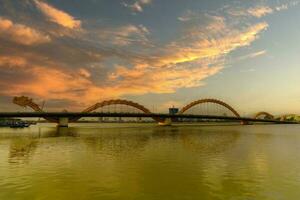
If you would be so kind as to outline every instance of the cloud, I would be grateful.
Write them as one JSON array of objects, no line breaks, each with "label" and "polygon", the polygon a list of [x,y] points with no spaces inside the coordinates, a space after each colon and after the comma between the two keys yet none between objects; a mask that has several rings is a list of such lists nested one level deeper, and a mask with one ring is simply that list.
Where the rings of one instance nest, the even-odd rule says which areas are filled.
[{"label": "cloud", "polygon": [[266,54],[268,52],[265,50],[260,50],[262,51],[258,51],[244,56],[239,57],[238,60],[242,60],[249,59],[261,56]]},{"label": "cloud", "polygon": [[296,0],[295,1],[291,1],[287,3],[276,6],[275,9],[276,11],[280,11],[290,9],[288,8],[293,7],[299,5],[300,1]]},{"label": "cloud", "polygon": [[87,70],[83,68],[80,68],[79,70],[79,74],[84,77],[87,78],[91,77],[91,73]]},{"label": "cloud", "polygon": [[258,18],[260,18],[268,14],[270,14],[274,12],[274,11],[271,7],[267,6],[254,6],[256,7],[244,8],[231,8],[227,10],[228,13],[233,16],[252,16]]},{"label": "cloud", "polygon": [[51,41],[51,39],[49,36],[42,33],[37,30],[34,29],[24,25],[20,24],[13,23],[11,20],[0,17],[0,36],[2,39],[11,41],[24,45],[35,45],[43,43],[47,43]]},{"label": "cloud", "polygon": [[276,9],[276,11],[287,10],[288,9],[288,5],[287,4],[283,4],[283,5],[278,6],[274,9]]},{"label": "cloud", "polygon": [[97,32],[97,37],[103,42],[113,44],[111,45],[125,46],[133,44],[144,45],[148,45],[149,41],[147,37],[150,33],[150,32],[146,27],[142,25],[137,26],[135,25],[129,24],[127,25],[122,26],[115,28],[104,28]]},{"label": "cloud", "polygon": [[267,6],[261,6],[257,7],[248,9],[248,13],[251,14],[251,15],[256,17],[259,18],[268,14],[272,13],[273,11],[273,9]]},{"label": "cloud", "polygon": [[18,67],[16,68],[21,67],[25,67],[27,63],[25,59],[20,57],[14,56],[1,56],[0,59],[0,67],[2,66],[6,66],[7,68]]},{"label": "cloud", "polygon": [[[26,95],[56,103],[58,107],[60,102],[64,102],[61,106],[65,106],[67,102],[70,107],[77,106],[81,109],[104,99],[117,98],[128,95],[139,95],[151,93],[173,93],[182,88],[199,87],[205,85],[206,79],[219,73],[224,69],[227,56],[237,49],[251,45],[269,27],[266,22],[253,22],[253,15],[235,17],[224,15],[220,13],[200,13],[187,11],[180,20],[179,26],[176,30],[176,37],[162,43],[155,43],[155,39],[149,30],[144,25],[124,24],[117,26],[109,24],[105,27],[88,29],[78,37],[71,37],[67,35],[63,37],[53,37],[52,41],[39,46],[31,46],[21,47],[9,44],[6,45],[6,52],[0,52],[0,93],[5,96]],[[265,50],[247,55],[247,58],[263,55]],[[64,28],[51,23],[53,28],[68,30]],[[39,1],[35,1],[39,4],[49,4]],[[69,31],[74,32],[71,27]],[[13,75],[14,80],[10,79]]]},{"label": "cloud", "polygon": [[118,70],[116,75],[122,79],[119,84],[127,88],[131,88],[132,94],[160,93],[171,93],[175,92],[179,88],[188,88],[201,86],[205,83],[201,82],[208,77],[214,75],[220,71],[223,67],[216,67],[200,66],[196,68],[173,67],[165,68],[157,68],[153,69],[149,68],[142,70],[138,68],[132,69],[123,68]]},{"label": "cloud", "polygon": [[[234,50],[241,47],[249,45],[256,40],[261,32],[269,26],[265,23],[259,23],[242,29],[226,24],[224,18],[217,16],[207,16],[207,23],[195,25],[195,23],[187,24],[183,27],[182,37],[166,45],[159,48],[153,47],[153,52],[145,54],[143,53],[136,57],[128,52],[119,52],[111,50],[109,54],[105,49],[100,50],[78,45],[75,40],[69,43],[78,46],[67,48],[65,45],[61,46],[47,46],[50,52],[56,51],[60,56],[64,52],[69,52],[62,57],[66,59],[68,54],[73,55],[67,60],[63,60],[53,57],[49,60],[42,57],[41,50],[34,52],[30,56],[19,53],[20,57],[4,56],[0,57],[0,66],[3,72],[0,76],[0,83],[1,93],[8,96],[21,95],[26,95],[56,101],[61,100],[72,102],[77,105],[87,106],[101,100],[111,98],[118,98],[124,95],[138,95],[150,93],[174,93],[179,88],[187,88],[203,86],[205,84],[204,80],[220,72],[224,67],[224,57]],[[95,75],[99,69],[87,68],[91,62],[84,56],[74,63],[71,68],[67,62],[71,63],[71,60],[77,59],[83,52],[87,53],[87,50],[91,51],[85,56],[96,55],[101,55],[98,62],[102,62],[102,57],[106,58],[110,58],[110,62],[117,61],[113,58],[117,57],[120,61],[119,65],[114,64],[107,75],[102,73],[101,78]],[[121,38],[126,38],[133,34],[143,34],[147,35],[149,31],[143,27],[131,26],[124,26],[119,28],[123,30]],[[17,77],[17,81],[8,81],[12,73]],[[119,44],[124,45],[128,43],[121,43],[129,40],[122,40]],[[7,63],[11,66],[9,69],[5,66]],[[45,53],[45,57],[51,54]],[[104,68],[100,72],[105,73]],[[102,80],[97,83],[98,78]],[[18,60],[20,62],[13,63]]]},{"label": "cloud", "polygon": [[[249,45],[258,38],[258,34],[264,30],[269,26],[265,23],[259,23],[249,27],[242,31],[234,30],[228,27],[223,30],[223,34],[217,33],[214,31],[219,30],[217,26],[214,26],[215,21],[205,27],[215,27],[206,29],[204,30],[212,30],[209,32],[205,32],[206,36],[197,29],[193,28],[185,31],[184,38],[165,47],[164,52],[159,52],[159,55],[154,56],[141,65],[136,65],[132,68],[128,68],[123,66],[118,66],[116,72],[112,73],[110,77],[111,81],[117,83],[118,87],[125,87],[128,93],[133,92],[133,94],[156,93],[173,93],[179,88],[183,88],[198,87],[204,85],[203,80],[218,73],[223,69],[225,56],[234,50],[241,47]],[[212,37],[215,39],[210,39]]]},{"label": "cloud", "polygon": [[[72,71],[61,68],[62,69],[57,69],[50,65],[48,66],[42,66],[36,65],[25,59],[21,57],[12,57],[9,56],[5,57],[0,57],[0,60],[5,60],[5,62],[12,62],[16,59],[23,61],[19,63],[14,63],[14,68],[7,68],[4,63],[0,63],[0,68],[3,73],[1,75],[2,77],[0,81],[1,93],[7,95],[11,96],[24,94],[46,99],[62,99],[76,101],[81,102],[80,99],[86,90],[94,87],[92,83],[88,78],[87,74],[82,74],[87,72],[81,69],[77,72]],[[11,80],[11,81],[3,79],[4,74],[10,74],[12,73],[17,77],[19,77],[15,80]]]},{"label": "cloud", "polygon": [[152,3],[152,0],[138,0],[136,1],[132,4],[123,3],[124,6],[129,8],[135,13],[139,12],[143,12],[143,8],[144,6]]},{"label": "cloud", "polygon": [[[147,67],[142,70],[135,68],[135,70],[130,70],[125,67],[118,67],[116,72],[118,79],[121,75],[124,79],[120,80],[114,80],[114,83],[110,85],[96,85],[90,78],[90,72],[82,68],[77,71],[60,68],[56,68],[50,64],[45,66],[37,65],[26,59],[21,57],[4,56],[0,56],[0,68],[2,72],[0,82],[1,94],[6,96],[27,95],[41,99],[56,100],[63,100],[77,104],[87,106],[101,100],[111,98],[116,98],[123,95],[134,94],[144,94],[149,92],[162,93],[168,93],[173,92],[179,87],[194,87],[203,84],[201,80],[218,72],[222,67],[210,67],[204,66],[192,69],[187,69],[183,66],[176,66],[168,68],[157,68],[153,70]],[[11,67],[7,68],[5,63],[11,63]],[[16,80],[9,78],[13,73]],[[15,63],[15,59],[20,61]]]},{"label": "cloud", "polygon": [[[258,34],[267,28],[268,24],[263,22],[251,26],[241,31],[232,29],[228,27],[223,29],[222,32],[215,32],[221,26],[208,25],[214,27],[205,33],[201,32],[201,28],[199,29],[193,27],[192,29],[186,30],[185,38],[181,41],[176,43],[171,44],[168,48],[170,53],[172,51],[174,52],[169,54],[159,59],[160,64],[174,63],[173,64],[195,61],[199,59],[212,58],[216,58],[225,55],[238,48],[241,47],[250,45],[252,42],[258,38]],[[187,46],[188,41],[192,45],[188,47]]]},{"label": "cloud", "polygon": [[183,15],[177,18],[178,20],[182,22],[186,22],[191,20],[197,16],[196,13],[192,12],[194,11],[188,10],[183,14]]},{"label": "cloud", "polygon": [[50,21],[62,26],[66,28],[73,29],[79,29],[81,26],[81,21],[79,20],[74,19],[74,17],[69,14],[50,5],[40,0],[34,0],[35,3],[37,7]]},{"label": "cloud", "polygon": [[226,8],[227,13],[233,16],[250,16],[254,17],[259,18],[263,17],[269,14],[271,14],[277,11],[278,12],[280,11],[289,9],[290,7],[297,6],[299,3],[299,1],[290,1],[290,2],[283,4],[272,6],[261,5],[255,6],[248,8],[244,8],[234,7]]}]

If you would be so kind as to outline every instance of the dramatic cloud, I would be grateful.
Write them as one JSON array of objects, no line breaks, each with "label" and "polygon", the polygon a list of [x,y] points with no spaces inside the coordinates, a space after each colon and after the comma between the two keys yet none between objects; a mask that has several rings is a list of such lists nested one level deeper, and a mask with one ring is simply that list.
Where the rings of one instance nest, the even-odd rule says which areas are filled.
[{"label": "dramatic cloud", "polygon": [[155,93],[171,93],[175,92],[179,88],[186,88],[195,87],[203,85],[203,80],[208,77],[214,75],[220,71],[223,68],[219,66],[212,67],[204,66],[200,66],[192,68],[188,68],[181,66],[169,66],[171,67],[150,68],[152,67],[143,68],[135,67],[134,69],[130,69],[123,67],[118,68],[113,80],[116,82],[117,78],[121,81],[117,81],[120,86],[129,90],[129,94],[142,94],[154,92]]},{"label": "dramatic cloud", "polygon": [[[0,93],[6,96],[25,95],[57,102],[66,102],[70,105],[84,107],[105,99],[118,98],[127,95],[139,95],[151,93],[173,93],[182,88],[189,88],[203,86],[206,79],[221,72],[225,67],[227,56],[235,50],[251,45],[269,27],[266,22],[259,21],[261,17],[276,10],[264,6],[248,8],[246,14],[235,12],[205,12],[187,11],[178,18],[180,22],[172,34],[175,37],[169,37],[162,42],[163,39],[154,37],[162,33],[150,26],[150,31],[144,26],[129,22],[118,24],[104,23],[96,27],[89,26],[76,37],[71,37],[67,34],[62,37],[48,37],[51,33],[61,29],[73,32],[75,28],[80,28],[81,22],[68,14],[42,1],[34,0],[35,4],[39,9],[51,22],[46,22],[49,26],[44,33],[21,24],[16,24],[9,20],[0,18],[0,39],[6,41],[6,52],[0,52]],[[142,12],[145,5],[152,1],[140,0],[131,5],[125,4],[136,12]],[[267,51],[259,51],[245,56],[243,59],[252,58],[263,55]],[[36,24],[32,23],[33,27],[38,27]],[[45,24],[44,19],[41,24]]]},{"label": "dramatic cloud", "polygon": [[[153,70],[146,68],[143,70],[130,70],[124,67],[117,67],[115,79],[121,75],[127,78],[122,80],[113,80],[116,82],[112,85],[98,86],[90,80],[90,73],[85,69],[80,69],[77,71],[72,71],[64,69],[57,69],[52,66],[42,66],[34,65],[24,58],[4,56],[0,57],[0,68],[2,72],[0,83],[1,93],[8,96],[21,95],[28,95],[44,99],[57,99],[66,100],[87,106],[97,101],[109,98],[119,97],[126,94],[144,94],[149,92],[164,93],[174,92],[179,87],[192,87],[201,85],[201,80],[218,72],[222,67],[203,67],[195,68],[191,70],[187,69],[183,66],[177,66],[166,68],[157,68]],[[8,80],[12,73],[18,80]],[[9,68],[6,67],[7,62],[11,67]],[[6,89],[8,83],[10,89]]]},{"label": "dramatic cloud", "polygon": [[11,20],[0,17],[0,38],[5,39],[3,40],[8,40],[24,45],[33,45],[50,42],[51,41],[50,37],[34,29],[24,25],[20,24],[16,24],[11,21]]},{"label": "dramatic cloud", "polygon": [[[168,55],[163,57],[164,58],[159,59],[162,65],[170,63],[181,63],[194,61],[199,59],[212,58],[217,58],[224,55],[229,53],[234,50],[240,47],[249,45],[257,38],[259,33],[267,28],[268,24],[264,22],[253,25],[243,30],[236,29],[235,27],[227,26],[224,21],[224,18],[216,16],[211,16],[209,21],[211,22],[205,25],[195,26],[194,25],[189,28],[185,29],[183,34],[184,36],[180,41],[172,43],[167,49],[170,49]],[[186,44],[191,44],[190,46]]]},{"label": "dramatic cloud", "polygon": [[[242,31],[232,29],[221,23],[223,20],[218,17],[213,17],[212,22],[206,25],[205,29],[202,27],[198,29],[194,27],[185,31],[184,38],[165,47],[164,51],[155,56],[149,56],[154,59],[148,59],[146,63],[130,68],[119,66],[115,73],[111,74],[110,79],[122,87],[132,88],[126,91],[131,91],[137,94],[141,94],[149,92],[162,93],[174,93],[176,89],[181,88],[197,87],[202,85],[204,79],[217,73],[223,69],[223,62],[224,56],[237,48],[251,44],[258,36],[260,32],[266,29],[268,25],[265,23],[260,23],[249,27]],[[220,33],[220,27],[226,28],[222,30],[223,34]],[[209,39],[214,36],[213,40]]]},{"label": "dramatic cloud", "polygon": [[[45,99],[66,100],[70,102],[75,102],[85,106],[106,98],[114,98],[126,95],[137,95],[149,93],[173,93],[179,88],[183,88],[198,87],[204,84],[205,79],[218,73],[223,69],[224,61],[224,56],[237,48],[249,45],[257,38],[259,33],[268,27],[266,23],[260,23],[253,25],[241,30],[228,26],[223,18],[218,16],[206,16],[211,19],[205,25],[201,24],[198,26],[193,25],[185,27],[181,38],[159,49],[154,48],[155,52],[139,57],[133,57],[129,54],[127,56],[115,53],[111,55],[127,62],[127,64],[115,65],[108,77],[102,77],[102,84],[98,84],[94,80],[93,68],[88,69],[82,67],[77,70],[56,66],[65,66],[65,63],[53,62],[34,63],[30,59],[3,56],[0,60],[6,75],[13,73],[20,76],[19,81],[14,81],[9,83],[8,79],[3,79],[0,85],[2,93],[10,96],[23,94]],[[117,44],[122,45],[126,45],[128,40],[122,40],[132,34],[147,34],[148,32],[146,28],[133,26],[120,27],[123,31]],[[12,68],[5,68],[4,64],[9,64]],[[10,85],[9,90],[5,88]],[[77,53],[75,48],[73,53]],[[77,50],[81,53],[81,48]],[[103,84],[106,82],[110,84]]]},{"label": "dramatic cloud", "polygon": [[75,20],[74,17],[69,14],[54,7],[40,0],[34,0],[35,3],[39,10],[51,21],[62,26],[67,28],[72,29],[80,28],[81,26],[81,21],[79,20]]},{"label": "dramatic cloud", "polygon": [[[3,78],[6,73],[8,75],[13,73],[15,76],[22,75],[17,80],[13,80],[8,84],[10,84],[9,89],[1,91],[5,94],[11,96],[23,94],[28,95],[32,95],[36,97],[47,99],[63,99],[81,102],[79,99],[82,98],[87,88],[94,88],[93,84],[87,79],[88,76],[86,71],[82,69],[77,72],[69,71],[65,69],[55,69],[52,65],[46,66],[40,66],[32,64],[31,62],[23,58],[19,57],[0,57],[0,68],[3,72],[2,77],[0,81],[0,86],[3,90],[7,85],[8,81]],[[9,62],[14,67],[8,68],[4,65]],[[15,62],[14,60],[19,60],[19,62]]]}]

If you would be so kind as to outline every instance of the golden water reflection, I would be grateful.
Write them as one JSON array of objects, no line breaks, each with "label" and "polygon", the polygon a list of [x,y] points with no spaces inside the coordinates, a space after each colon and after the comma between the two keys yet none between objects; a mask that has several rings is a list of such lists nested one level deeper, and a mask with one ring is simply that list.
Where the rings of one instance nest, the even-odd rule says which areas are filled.
[{"label": "golden water reflection", "polygon": [[300,144],[299,127],[291,126],[239,126],[225,127],[185,126],[159,127],[155,125],[129,125],[121,127],[107,126],[103,127],[97,125],[93,126],[63,128],[49,127],[33,127],[27,130],[21,130],[9,133],[7,128],[0,131],[0,199],[75,199],[139,199],[200,199],[264,199],[297,199],[300,195],[298,191],[300,184],[300,158],[299,154]]}]

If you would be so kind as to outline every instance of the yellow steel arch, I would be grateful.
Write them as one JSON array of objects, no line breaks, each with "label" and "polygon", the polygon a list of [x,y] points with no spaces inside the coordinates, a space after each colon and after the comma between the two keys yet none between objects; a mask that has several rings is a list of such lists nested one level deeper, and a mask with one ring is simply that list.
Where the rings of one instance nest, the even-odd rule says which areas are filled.
[{"label": "yellow steel arch", "polygon": [[274,119],[274,116],[271,114],[267,112],[261,111],[263,112],[257,112],[259,113],[255,114],[254,118],[257,119],[261,116],[265,116],[271,119]]},{"label": "yellow steel arch", "polygon": [[238,112],[236,110],[226,103],[222,101],[215,99],[202,99],[192,102],[189,104],[185,106],[180,110],[179,114],[182,114],[191,108],[197,105],[207,103],[214,103],[222,106],[226,108],[232,112],[235,116],[239,118],[240,116]]}]

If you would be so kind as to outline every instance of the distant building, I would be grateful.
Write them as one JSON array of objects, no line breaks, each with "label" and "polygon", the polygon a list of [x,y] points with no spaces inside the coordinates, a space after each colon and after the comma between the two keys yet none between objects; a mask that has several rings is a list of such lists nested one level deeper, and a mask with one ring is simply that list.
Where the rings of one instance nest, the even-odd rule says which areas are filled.
[{"label": "distant building", "polygon": [[171,107],[173,108],[169,108],[169,114],[174,115],[178,113],[179,111],[179,109],[177,108]]}]

